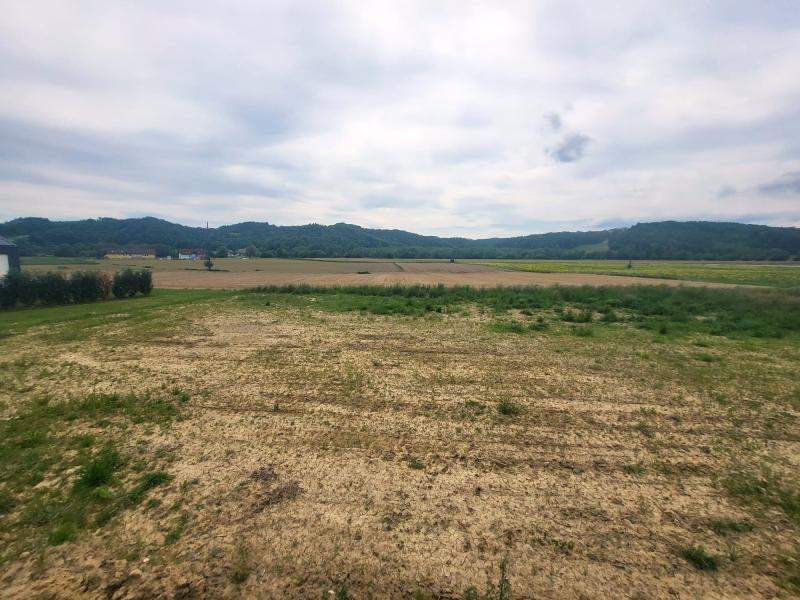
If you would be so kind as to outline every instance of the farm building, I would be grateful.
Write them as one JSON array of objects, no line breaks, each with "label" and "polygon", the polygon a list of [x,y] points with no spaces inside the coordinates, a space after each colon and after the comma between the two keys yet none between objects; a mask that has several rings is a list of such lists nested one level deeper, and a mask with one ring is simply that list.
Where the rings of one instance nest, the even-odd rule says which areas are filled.
[{"label": "farm building", "polygon": [[113,248],[105,250],[105,258],[111,259],[126,258],[155,258],[156,253],[154,248]]},{"label": "farm building", "polygon": [[204,249],[200,248],[183,248],[178,250],[178,258],[182,260],[192,260],[203,259],[206,257],[206,253]]},{"label": "farm building", "polygon": [[16,245],[0,235],[0,277],[4,276],[11,271],[20,269],[20,263],[18,250]]}]

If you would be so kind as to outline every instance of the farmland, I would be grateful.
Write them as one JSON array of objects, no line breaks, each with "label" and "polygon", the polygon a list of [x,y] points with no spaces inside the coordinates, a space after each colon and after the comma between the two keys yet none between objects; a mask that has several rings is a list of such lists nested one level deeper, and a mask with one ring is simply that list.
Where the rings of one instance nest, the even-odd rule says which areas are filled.
[{"label": "farmland", "polygon": [[[639,286],[488,289],[457,287],[336,287],[321,286],[283,285],[247,291],[157,289],[151,297],[84,305],[16,310],[0,314],[0,411],[0,576],[6,596],[91,597],[484,598],[510,590],[512,597],[787,597],[799,591],[800,473],[800,301],[790,291]],[[357,277],[357,270],[327,274]]]},{"label": "farmland", "polygon": [[238,289],[266,285],[302,284],[325,285],[363,285],[424,284],[469,285],[481,287],[538,285],[644,285],[653,284],[676,285],[762,285],[782,287],[800,286],[800,266],[789,263],[784,264],[659,262],[635,262],[630,270],[625,261],[549,261],[533,262],[427,261],[371,259],[214,259],[213,271],[206,270],[202,261],[138,259],[90,260],[38,257],[24,260],[23,268],[33,273],[54,270],[64,273],[85,270],[99,270],[112,273],[127,267],[152,269],[156,288],[185,289]]}]

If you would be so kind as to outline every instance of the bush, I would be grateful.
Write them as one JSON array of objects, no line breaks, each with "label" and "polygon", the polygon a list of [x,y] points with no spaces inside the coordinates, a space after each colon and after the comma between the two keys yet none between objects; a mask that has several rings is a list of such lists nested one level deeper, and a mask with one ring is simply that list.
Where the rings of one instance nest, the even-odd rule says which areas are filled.
[{"label": "bush", "polygon": [[149,295],[153,290],[152,274],[148,270],[136,271],[125,269],[112,278],[105,272],[74,272],[69,278],[54,272],[32,275],[27,273],[13,272],[0,279],[0,308],[8,309],[17,306],[32,306],[37,304],[50,305],[60,305],[72,303],[84,303],[108,299],[112,294],[119,298],[133,297],[138,294]]},{"label": "bush", "polygon": [[152,292],[153,286],[152,276],[152,272],[147,270],[143,270],[137,273],[138,281],[138,292],[146,296]]},{"label": "bush", "polygon": [[20,287],[24,285],[21,273],[11,272],[4,277],[0,286],[0,307],[5,308],[11,308],[17,305],[19,301],[20,291]]},{"label": "bush", "polygon": [[121,298],[132,297],[136,295],[139,285],[138,276],[131,268],[126,268],[116,273],[113,279],[112,289],[114,294],[117,298]]},{"label": "bush", "polygon": [[36,277],[36,294],[41,304],[50,305],[66,304],[70,302],[70,286],[67,280],[62,276],[56,273],[48,272]]},{"label": "bush", "polygon": [[103,287],[101,279],[98,273],[94,272],[74,272],[69,279],[69,288],[71,301],[75,303],[83,303],[96,301],[103,298]]}]

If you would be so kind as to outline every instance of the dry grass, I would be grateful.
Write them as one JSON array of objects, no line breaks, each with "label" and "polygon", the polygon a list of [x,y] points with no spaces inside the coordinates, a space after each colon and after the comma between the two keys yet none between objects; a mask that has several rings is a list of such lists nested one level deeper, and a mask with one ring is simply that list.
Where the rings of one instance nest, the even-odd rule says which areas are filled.
[{"label": "dry grass", "polygon": [[[118,333],[114,350],[96,340],[47,342],[39,329],[1,341],[6,363],[18,365],[0,397],[7,416],[29,397],[45,394],[58,398],[114,390],[142,393],[179,388],[188,392],[187,417],[167,430],[133,431],[127,453],[144,439],[148,448],[169,447],[171,480],[157,506],[129,512],[118,523],[47,550],[43,556],[20,556],[0,566],[0,580],[7,596],[98,597],[112,592],[157,596],[318,598],[329,590],[344,590],[353,598],[407,598],[417,591],[443,598],[460,597],[470,585],[484,592],[488,581],[497,582],[505,558],[513,597],[772,597],[785,591],[799,527],[786,512],[769,505],[746,506],[727,492],[725,477],[770,463],[775,478],[798,469],[798,348],[789,341],[742,342],[711,340],[725,361],[709,364],[689,359],[696,350],[690,339],[665,343],[649,333],[615,325],[597,337],[579,338],[560,330],[522,335],[491,331],[481,311],[416,318],[324,313],[280,303],[254,309],[231,301],[200,304],[190,322],[159,337]],[[716,532],[718,522],[747,522],[751,526]]]}]

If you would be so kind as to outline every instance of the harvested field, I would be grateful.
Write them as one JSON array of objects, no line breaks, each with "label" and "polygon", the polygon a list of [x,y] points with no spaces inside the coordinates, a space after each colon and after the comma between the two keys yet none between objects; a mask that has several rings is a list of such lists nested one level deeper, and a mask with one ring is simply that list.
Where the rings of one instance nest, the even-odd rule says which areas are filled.
[{"label": "harvested field", "polygon": [[[63,273],[84,270],[100,270],[112,273],[127,267],[152,269],[156,287],[164,289],[239,289],[270,285],[304,284],[315,285],[420,285],[467,285],[481,287],[533,285],[612,285],[617,286],[640,285],[695,285],[724,286],[729,284],[710,282],[680,281],[671,279],[632,277],[614,275],[568,272],[545,273],[518,271],[468,262],[426,261],[384,261],[265,259],[214,259],[215,270],[208,272],[201,261],[133,260],[99,260],[94,264],[66,264],[57,266],[56,270]],[[55,270],[53,266],[37,264],[24,266],[27,271],[36,272]]]},{"label": "harvested field", "polygon": [[405,264],[405,272],[371,272],[367,274],[344,273],[338,275],[311,273],[295,273],[243,272],[239,273],[178,271],[158,271],[153,274],[156,287],[168,289],[237,289],[269,285],[306,284],[313,285],[413,285],[464,285],[483,287],[535,285],[598,285],[626,286],[633,285],[679,285],[725,287],[730,284],[679,281],[666,279],[625,277],[606,275],[564,273],[554,274],[503,271],[475,265],[469,265],[447,268],[440,264],[428,270],[427,264]]},{"label": "harvested field", "polygon": [[[794,300],[741,296],[745,312],[713,328],[713,315],[727,311],[723,292],[632,288],[619,293],[623,303],[598,314],[579,301],[596,293],[576,291],[575,301],[532,292],[524,310],[483,303],[425,305],[421,316],[374,315],[387,307],[366,296],[303,294],[165,291],[150,297],[88,306],[17,311],[0,316],[2,439],[0,573],[4,597],[339,598],[461,598],[472,585],[482,594],[500,581],[504,563],[513,598],[625,597],[630,598],[768,598],[792,595],[798,575],[798,507],[800,356],[797,318],[783,319]],[[654,289],[647,303],[669,299],[669,311],[640,317],[630,308],[637,290]],[[705,318],[682,318],[683,298]],[[614,290],[591,302],[614,306]],[[106,480],[94,471],[110,464]],[[91,507],[81,521],[79,501]]]}]

